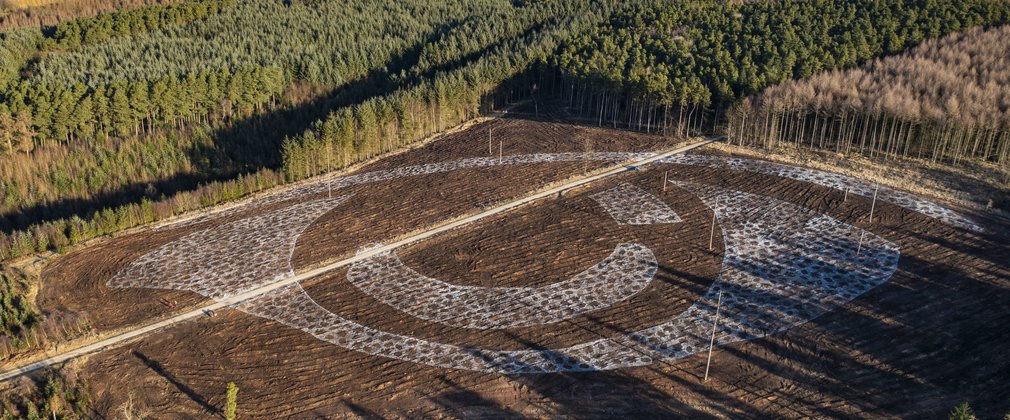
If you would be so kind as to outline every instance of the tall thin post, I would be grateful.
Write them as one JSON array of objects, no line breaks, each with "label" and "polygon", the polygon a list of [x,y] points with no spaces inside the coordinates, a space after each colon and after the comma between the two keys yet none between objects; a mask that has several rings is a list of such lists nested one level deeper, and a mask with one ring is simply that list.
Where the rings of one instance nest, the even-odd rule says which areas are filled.
[{"label": "tall thin post", "polygon": [[503,162],[503,139],[500,138],[499,141],[499,164],[502,164]]},{"label": "tall thin post", "polygon": [[856,256],[859,256],[861,251],[861,246],[863,242],[866,231],[862,231],[860,237],[857,248]]},{"label": "tall thin post", "polygon": [[718,323],[721,304],[722,291],[720,290],[718,297],[717,308],[715,313],[715,317],[713,323],[713,327],[710,340],[710,345],[703,382],[707,381],[709,374],[712,357],[713,350],[714,346],[714,341]]},{"label": "tall thin post", "polygon": [[[327,173],[332,172],[332,151],[331,144],[328,142],[326,146],[327,150]],[[331,184],[328,179],[327,183],[328,191],[328,198],[332,200],[332,191]]]},{"label": "tall thin post", "polygon": [[489,156],[493,156],[492,141],[492,129],[494,128],[489,128],[489,134],[488,138],[489,142],[488,144]]},{"label": "tall thin post", "polygon": [[713,206],[712,210],[713,212],[710,231],[710,241],[709,250],[712,251],[714,246],[714,231],[716,220],[716,208],[718,204],[718,199],[716,202],[716,206]]},{"label": "tall thin post", "polygon": [[663,193],[665,193],[667,189],[668,177],[668,172],[670,171],[665,171],[664,174],[662,190]]},{"label": "tall thin post", "polygon": [[879,188],[879,184],[877,184],[875,188],[875,189],[871,205],[871,210],[869,216],[869,222],[872,223],[874,210],[875,210],[875,204],[877,197]]},{"label": "tall thin post", "polygon": [[847,187],[844,191],[843,199],[843,203],[846,202],[847,202],[847,197],[849,190]]}]

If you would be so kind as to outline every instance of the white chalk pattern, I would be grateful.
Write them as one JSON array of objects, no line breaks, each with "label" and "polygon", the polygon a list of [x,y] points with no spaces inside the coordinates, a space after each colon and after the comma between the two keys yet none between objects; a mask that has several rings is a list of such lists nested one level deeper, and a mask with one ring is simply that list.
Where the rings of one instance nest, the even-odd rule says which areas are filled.
[{"label": "white chalk pattern", "polygon": [[272,212],[231,222],[192,233],[142,256],[112,277],[106,284],[110,287],[118,288],[137,287],[193,291],[207,297],[220,300],[294,275],[290,261],[298,237],[314,220],[345,201],[347,197],[305,202]]},{"label": "white chalk pattern", "polygon": [[427,277],[408,267],[391,250],[355,263],[349,268],[347,279],[365,293],[399,310],[418,318],[453,326],[479,329],[520,327],[556,323],[580,314],[609,307],[638,293],[649,285],[657,271],[657,262],[651,250],[641,244],[619,244],[609,256],[597,264],[567,280],[539,288],[527,287],[483,287],[458,285]]},{"label": "white chalk pattern", "polygon": [[[722,291],[722,315],[716,337],[717,346],[762,337],[801,324],[839,307],[891,278],[901,253],[896,245],[869,232],[800,206],[767,197],[691,183],[673,182],[699,196],[715,213],[721,226],[725,250],[722,271],[705,295],[682,313],[656,326],[563,348],[509,351],[468,348],[391,333],[356,323],[319,306],[299,285],[285,287],[242,304],[240,310],[300,329],[320,339],[356,351],[439,367],[511,374],[603,370],[645,365],[661,360],[684,357],[702,351],[708,343],[717,298]],[[624,244],[609,259],[566,282],[542,288],[464,288],[424,277],[401,264],[394,254],[384,254],[349,276],[359,287],[405,313],[444,324],[477,328],[498,328],[529,325],[533,316],[552,321],[612,305],[640,291],[656,273],[656,261],[651,251],[640,245]],[[141,287],[189,290],[220,300],[293,275],[289,261],[298,237],[314,220],[346,199],[342,197],[307,202],[195,232],[137,259],[108,282],[110,287]],[[424,165],[336,179],[334,189],[367,182],[495,164],[498,160],[480,158],[432,165]],[[625,206],[639,210],[618,210],[617,221],[665,220],[639,206]],[[582,159],[582,154],[512,156],[512,163],[548,160]],[[325,183],[286,193],[288,199],[327,189]],[[530,306],[514,308],[499,305],[492,299],[512,299]],[[626,199],[629,189],[611,191],[611,198]],[[593,198],[606,203],[607,194]]]},{"label": "white chalk pattern", "polygon": [[620,224],[641,225],[679,223],[681,219],[678,214],[657,197],[638,187],[627,183],[623,183],[615,187],[590,196],[596,201]]},{"label": "white chalk pattern", "polygon": [[163,225],[161,228],[186,226],[270,204],[326,193],[357,185],[387,181],[404,177],[426,175],[449,172],[465,169],[483,168],[504,165],[511,165],[585,161],[604,161],[611,162],[644,159],[656,155],[651,152],[603,152],[581,153],[568,152],[570,153],[547,153],[505,156],[501,159],[488,157],[469,158],[428,164],[407,166],[388,170],[361,173],[336,178],[288,189],[261,197],[238,206],[214,213],[191,219]]},{"label": "white chalk pattern", "polygon": [[871,233],[796,205],[771,198],[708,186],[680,183],[679,185],[694,192],[715,211],[722,227],[725,253],[722,272],[704,296],[684,312],[667,322],[635,332],[558,349],[508,351],[468,348],[386,332],[353,322],[329,311],[319,305],[298,286],[292,286],[261,297],[242,306],[243,311],[301,329],[320,339],[360,352],[446,368],[513,374],[605,370],[647,365],[659,360],[682,358],[704,350],[708,342],[718,296],[722,292],[721,316],[716,336],[718,346],[761,337],[788,329],[835,309],[889,279],[897,265],[900,253],[896,245]]},{"label": "white chalk pattern", "polygon": [[[663,162],[695,166],[700,166],[745,171],[770,175],[807,182],[866,197],[872,197],[878,186],[870,182],[840,174],[813,169],[792,166],[760,160],[695,154],[681,154],[663,158]],[[950,209],[908,193],[881,186],[877,192],[877,199],[936,219],[947,224],[979,232],[983,231],[983,228],[964,216]]]}]

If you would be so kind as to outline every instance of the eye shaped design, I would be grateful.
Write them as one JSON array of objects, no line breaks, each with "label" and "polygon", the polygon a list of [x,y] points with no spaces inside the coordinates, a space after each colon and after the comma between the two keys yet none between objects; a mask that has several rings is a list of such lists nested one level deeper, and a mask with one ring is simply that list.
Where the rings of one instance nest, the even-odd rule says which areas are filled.
[{"label": "eye shaped design", "polygon": [[[715,212],[725,248],[720,274],[700,299],[674,318],[634,331],[559,348],[511,350],[470,348],[388,332],[352,321],[319,305],[296,283],[241,303],[239,310],[296,328],[326,342],[364,353],[445,368],[507,373],[539,373],[617,369],[688,356],[707,348],[718,297],[722,296],[715,342],[717,346],[761,337],[783,331],[827,313],[888,280],[898,266],[900,247],[870,232],[800,206],[769,197],[712,186],[672,180],[671,185],[691,193]],[[489,288],[460,286],[425,276],[405,265],[392,251],[377,254],[356,263],[348,269],[348,281],[364,292],[407,315],[460,328],[505,328],[554,322],[621,302],[646,288],[657,270],[654,252],[641,244],[621,243],[607,258],[568,280],[544,287]],[[141,257],[109,281],[110,287],[145,287],[190,290],[218,300],[294,275],[289,258],[300,233],[318,217],[347,200],[345,196],[308,202],[199,231]],[[665,203],[630,183],[592,195],[604,213],[620,224],[678,223],[681,219]],[[471,159],[337,179],[333,182],[344,186],[414,175],[493,165],[497,161]],[[574,156],[540,154],[511,157],[517,162],[554,161],[579,158]],[[243,246],[220,251],[238,237]]]}]

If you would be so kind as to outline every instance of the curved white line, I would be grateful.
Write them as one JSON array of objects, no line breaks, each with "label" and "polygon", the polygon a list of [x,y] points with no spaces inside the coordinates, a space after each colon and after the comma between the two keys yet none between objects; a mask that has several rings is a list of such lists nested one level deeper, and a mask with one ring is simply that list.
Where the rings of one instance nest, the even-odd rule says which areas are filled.
[{"label": "curved white line", "polygon": [[488,157],[467,158],[463,159],[419,165],[405,166],[389,170],[375,171],[349,175],[294,188],[261,197],[237,206],[189,219],[180,220],[162,225],[159,229],[190,225],[265,205],[341,189],[357,185],[386,181],[399,178],[449,172],[465,169],[492,167],[502,165],[512,165],[583,161],[619,161],[638,160],[637,165],[643,165],[668,155],[668,153],[640,152],[603,152],[581,153],[568,153],[544,153],[506,156],[501,159]]},{"label": "curved white line", "polygon": [[871,197],[876,193],[878,199],[922,214],[947,224],[979,232],[985,231],[982,227],[966,217],[948,208],[908,193],[881,186],[845,175],[808,168],[796,167],[762,160],[705,155],[688,155],[684,154],[664,158],[664,162],[686,165],[712,167],[758,173],[807,182],[867,197]]},{"label": "curved white line", "polygon": [[[42,360],[22,365],[0,373],[0,381],[6,381],[51,365],[57,364],[119,345],[125,342],[192,319],[202,316],[206,313],[228,308],[241,303],[247,302],[343,267],[370,256],[369,254],[363,254],[342,260],[277,281],[262,286],[197,308],[162,320],[128,330],[122,333],[85,345],[65,351]],[[459,227],[499,214],[503,213],[541,199],[551,197],[563,191],[585,185],[650,164],[663,158],[704,146],[716,140],[709,139],[656,154],[648,153],[649,157],[633,162],[626,162],[611,166],[601,173],[579,179],[493,207],[474,215],[464,217],[397,241],[373,252],[377,253],[415,243]]]},{"label": "curved white line", "polygon": [[318,218],[336,206],[346,201],[349,196],[300,203],[269,213],[238,220],[198,231],[178,239],[140,257],[121,270],[106,283],[111,288],[154,288],[192,291],[217,300],[221,300],[267,284],[295,276],[290,262],[297,242],[302,232]]},{"label": "curved white line", "polygon": [[641,244],[619,244],[609,256],[594,266],[566,280],[543,287],[485,287],[456,285],[428,277],[404,265],[392,250],[355,263],[348,269],[347,280],[358,288],[369,295],[398,310],[419,318],[448,325],[467,328],[511,328],[556,323],[584,313],[609,307],[640,292],[650,284],[656,272],[658,264],[652,251]]},{"label": "curved white line", "polygon": [[704,349],[714,316],[715,300],[721,291],[723,301],[716,343],[722,345],[761,337],[791,328],[831,311],[889,279],[896,269],[900,252],[895,244],[859,228],[799,206],[772,198],[695,184],[676,183],[696,194],[715,211],[722,227],[726,249],[721,273],[706,295],[677,317],[667,322],[635,332],[558,349],[506,351],[468,348],[395,334],[362,325],[333,313],[320,306],[296,284],[275,290],[241,306],[243,311],[301,329],[322,340],[360,352],[447,368],[511,374],[605,370],[650,364],[657,360],[674,359],[694,354]]}]

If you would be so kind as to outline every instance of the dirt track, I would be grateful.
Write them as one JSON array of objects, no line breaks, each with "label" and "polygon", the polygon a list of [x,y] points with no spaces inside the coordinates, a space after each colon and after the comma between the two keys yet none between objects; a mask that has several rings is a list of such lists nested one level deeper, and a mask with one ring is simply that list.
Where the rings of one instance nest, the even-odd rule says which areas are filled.
[{"label": "dirt track", "polygon": [[[716,350],[711,382],[700,384],[704,356],[616,371],[507,376],[441,369],[344,350],[295,329],[235,311],[180,326],[132,344],[91,357],[83,369],[100,411],[113,410],[131,394],[160,417],[200,417],[223,406],[223,383],[234,380],[240,387],[240,413],[252,417],[359,415],[578,415],[587,416],[699,414],[719,416],[939,416],[964,399],[983,415],[1000,416],[1009,409],[1010,343],[1003,336],[1010,324],[1004,308],[1010,297],[1006,224],[983,219],[989,234],[964,233],[899,207],[881,204],[872,223],[865,221],[869,200],[853,196],[843,203],[841,191],[764,175],[661,164],[398,251],[403,262],[428,276],[462,284],[489,286],[537,286],[561,281],[606,256],[617,242],[633,239],[653,247],[661,267],[655,283],[626,302],[554,325],[487,331],[454,328],[409,317],[348,285],[344,269],[305,285],[307,292],[327,308],[368,326],[445,342],[493,348],[558,347],[653,325],[684,310],[708,288],[720,270],[722,243],[717,240],[714,252],[707,249],[711,212],[696,197],[676,187],[661,192],[662,171],[671,170],[671,178],[714,184],[789,201],[868,229],[902,246],[900,265],[891,280],[835,311],[782,334]],[[513,197],[551,181],[587,169],[582,162],[461,171],[358,187],[351,202],[319,219],[300,240],[294,258],[296,269],[354,252],[359,246],[401,234],[481,204]],[[105,288],[104,282],[130,260],[204,224],[120,238],[61,258],[47,270],[39,304],[48,310],[85,311],[99,328],[114,328],[166,311],[158,297],[185,303],[202,299],[187,292]],[[593,136],[593,150],[650,150],[665,142],[657,137],[518,120],[494,121],[496,135],[506,136],[506,153],[584,151],[580,136]],[[677,225],[617,226],[588,196],[621,182],[633,183],[660,197],[685,220]],[[486,127],[480,126],[453,137],[372,165],[368,170],[486,155]]]}]

